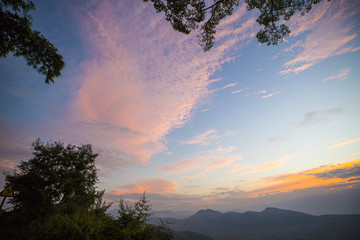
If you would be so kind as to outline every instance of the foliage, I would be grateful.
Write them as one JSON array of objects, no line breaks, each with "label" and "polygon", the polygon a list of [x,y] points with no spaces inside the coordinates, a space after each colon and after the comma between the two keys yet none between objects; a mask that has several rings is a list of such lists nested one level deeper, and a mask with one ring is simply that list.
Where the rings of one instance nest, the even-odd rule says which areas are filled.
[{"label": "foliage", "polygon": [[33,158],[28,161],[22,161],[13,175],[7,175],[6,180],[13,188],[15,192],[14,198],[10,201],[14,206],[14,208],[28,211],[32,215],[42,214],[54,211],[54,207],[61,208],[63,211],[70,212],[79,207],[89,208],[102,193],[96,192],[97,173],[95,165],[95,158],[98,156],[92,152],[91,145],[84,145],[80,147],[73,145],[65,145],[59,142],[49,143],[45,144],[38,139],[33,144]]},{"label": "foliage", "polygon": [[122,230],[123,228],[123,235],[124,239],[155,240],[168,239],[172,239],[173,235],[172,231],[162,221],[162,224],[157,226],[148,223],[150,220],[151,213],[149,211],[151,210],[151,206],[144,193],[140,198],[139,201],[134,204],[134,206],[131,206],[125,203],[123,199],[120,200],[119,209],[118,208],[119,218],[116,220]]},{"label": "foliage", "polygon": [[[239,0],[214,0],[214,3],[209,6],[205,5],[210,1],[204,0],[151,0],[157,12],[164,12],[166,20],[169,21],[173,28],[177,31],[187,34],[196,29],[200,26],[200,32],[201,36],[198,43],[203,47],[204,51],[208,51],[214,44],[216,28],[222,19],[231,15],[240,2]],[[260,13],[257,19],[262,28],[257,34],[257,38],[260,43],[267,43],[267,45],[275,45],[283,41],[283,38],[289,36],[290,32],[289,28],[283,23],[279,26],[276,24],[282,20],[288,20],[297,12],[304,14],[310,11],[313,5],[323,0],[245,0],[248,10],[257,9]],[[147,3],[149,0],[142,0]]]},{"label": "foliage", "polygon": [[172,239],[172,233],[166,225],[156,226],[148,223],[150,215],[151,206],[144,193],[140,199],[133,207],[128,205],[121,199],[119,206],[119,217],[115,218],[105,213],[111,205],[103,201],[104,191],[97,191],[96,184],[98,180],[95,162],[97,155],[93,153],[91,145],[84,145],[79,147],[74,145],[65,145],[60,142],[52,142],[45,144],[38,139],[33,144],[33,158],[27,161],[22,161],[13,173],[7,173],[6,178],[7,186],[12,186],[15,196],[9,201],[13,206],[13,210],[2,214],[0,218],[0,224],[3,228],[0,232],[0,239],[13,239],[48,240],[66,239],[70,240],[89,239],[114,240],[121,239],[150,239]]},{"label": "foliage", "polygon": [[24,57],[28,66],[31,66],[41,74],[45,75],[45,83],[54,82],[54,78],[60,76],[64,65],[63,57],[58,53],[58,49],[38,31],[32,29],[32,16],[28,13],[36,8],[33,2],[29,0],[0,0],[0,57],[6,57],[9,52],[13,52],[16,57],[20,56]]}]

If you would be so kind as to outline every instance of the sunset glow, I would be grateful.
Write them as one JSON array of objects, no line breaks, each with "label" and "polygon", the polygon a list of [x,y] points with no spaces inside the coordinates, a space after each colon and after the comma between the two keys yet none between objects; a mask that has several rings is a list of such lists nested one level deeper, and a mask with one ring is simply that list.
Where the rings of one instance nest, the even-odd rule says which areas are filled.
[{"label": "sunset glow", "polygon": [[[61,77],[55,79],[55,84],[45,85],[36,71],[28,67],[23,59],[10,56],[0,59],[1,98],[0,135],[0,170],[11,171],[23,160],[31,159],[31,143],[38,137],[45,141],[61,141],[67,144],[92,144],[94,151],[99,154],[96,165],[99,170],[99,189],[105,189],[105,200],[117,202],[121,198],[133,200],[145,191],[156,210],[195,210],[206,208],[226,210],[237,209],[251,209],[256,204],[268,204],[318,194],[340,194],[349,189],[360,190],[360,20],[360,1],[321,1],[308,14],[295,16],[287,23],[292,31],[283,43],[273,46],[259,44],[255,37],[259,29],[256,19],[258,13],[247,11],[245,4],[241,4],[232,15],[221,22],[217,30],[215,46],[205,53],[199,45],[196,31],[188,35],[174,31],[162,14],[156,13],[152,5],[141,0],[101,1],[91,0],[84,4],[65,1],[35,1],[34,28],[40,30],[63,54],[66,65]],[[4,176],[0,177],[0,186],[5,184]]]}]

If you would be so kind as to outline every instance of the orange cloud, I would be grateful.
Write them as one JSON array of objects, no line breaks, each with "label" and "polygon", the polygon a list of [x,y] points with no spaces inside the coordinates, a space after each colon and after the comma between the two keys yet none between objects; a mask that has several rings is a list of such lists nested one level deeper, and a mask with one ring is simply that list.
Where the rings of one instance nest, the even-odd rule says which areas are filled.
[{"label": "orange cloud", "polygon": [[347,141],[332,145],[329,147],[328,148],[329,150],[335,148],[346,145],[354,143],[360,140],[360,138],[356,138],[358,139],[355,139]]},{"label": "orange cloud", "polygon": [[145,179],[133,184],[123,185],[125,186],[120,187],[120,190],[117,190],[112,193],[114,195],[119,195],[127,193],[142,193],[144,192],[149,193],[164,194],[174,192],[178,184],[174,181],[169,180],[161,178],[152,178],[150,179]]},{"label": "orange cloud", "polygon": [[360,160],[356,160],[351,162],[329,165],[328,165],[313,169],[298,173],[282,175],[274,177],[265,178],[253,184],[259,185],[258,184],[266,186],[247,193],[248,197],[255,197],[274,194],[281,193],[291,192],[295,190],[319,187],[328,187],[340,185],[345,184],[353,184],[360,181],[359,177],[360,175]]}]

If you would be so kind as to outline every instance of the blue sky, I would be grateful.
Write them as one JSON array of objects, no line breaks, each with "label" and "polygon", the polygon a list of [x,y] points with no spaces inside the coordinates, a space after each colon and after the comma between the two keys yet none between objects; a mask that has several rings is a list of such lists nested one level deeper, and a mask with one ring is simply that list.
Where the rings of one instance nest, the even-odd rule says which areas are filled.
[{"label": "blue sky", "polygon": [[99,157],[97,163],[100,173],[99,188],[106,190],[106,199],[116,201],[121,197],[131,201],[146,190],[156,209],[193,210],[198,208],[233,209],[242,201],[246,207],[252,199],[273,195],[287,200],[296,190],[305,194],[319,194],[359,188],[360,128],[360,68],[359,14],[360,6],[359,1],[333,1],[320,3],[304,16],[296,15],[288,23],[292,32],[291,36],[277,46],[260,45],[254,37],[259,28],[256,22],[256,12],[247,12],[245,5],[240,5],[231,17],[224,20],[218,28],[215,46],[205,54],[197,43],[197,33],[186,35],[175,32],[161,14],[156,14],[152,6],[139,1],[90,1],[73,3],[73,1],[35,1],[34,28],[40,30],[63,54],[66,64],[62,76],[49,85],[43,84],[43,78],[25,64],[23,59],[10,56],[0,59],[1,136],[0,143],[0,166],[5,170],[11,169],[22,160],[29,159],[31,155],[31,143],[39,136],[43,141],[56,140],[71,144],[92,144]]}]

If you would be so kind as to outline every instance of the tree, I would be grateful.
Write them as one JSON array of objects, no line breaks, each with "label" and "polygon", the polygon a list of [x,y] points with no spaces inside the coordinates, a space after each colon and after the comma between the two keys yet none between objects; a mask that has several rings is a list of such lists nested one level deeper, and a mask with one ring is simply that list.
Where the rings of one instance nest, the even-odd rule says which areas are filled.
[{"label": "tree", "polygon": [[23,161],[18,165],[13,173],[7,173],[6,178],[7,187],[11,186],[14,191],[14,196],[9,202],[14,205],[12,211],[1,213],[0,224],[2,228],[0,232],[0,239],[21,239],[40,240],[47,239],[56,240],[66,239],[70,240],[89,239],[114,240],[137,240],[168,240],[172,239],[172,233],[166,225],[157,226],[149,224],[151,206],[146,198],[145,193],[133,207],[128,205],[121,199],[119,206],[119,217],[115,218],[105,213],[111,204],[103,202],[104,191],[97,191],[96,185],[98,181],[95,160],[98,155],[93,153],[91,145],[83,145],[79,147],[74,145],[65,145],[60,142],[50,142],[45,144],[39,138],[32,144],[33,156],[29,161]]},{"label": "tree", "polygon": [[173,233],[163,221],[161,225],[155,225],[149,224],[150,218],[152,214],[150,213],[151,209],[151,205],[147,199],[145,193],[143,193],[138,202],[135,203],[134,206],[129,205],[122,199],[120,200],[118,212],[119,216],[116,221],[117,225],[122,231],[122,235],[123,239],[136,240],[167,240],[173,238]]},{"label": "tree", "polygon": [[54,82],[54,77],[59,77],[65,64],[62,56],[58,53],[58,49],[38,31],[32,29],[32,16],[28,13],[36,8],[33,2],[29,0],[0,0],[0,57],[6,57],[10,51],[17,57],[21,56],[25,58],[27,65],[32,67],[37,70],[40,74],[45,75],[45,83]]},{"label": "tree", "polygon": [[73,145],[65,145],[60,142],[52,142],[45,144],[38,138],[33,144],[33,158],[28,161],[22,161],[17,168],[18,172],[6,176],[6,181],[13,187],[15,196],[10,202],[13,204],[15,209],[26,209],[32,212],[35,211],[52,211],[55,207],[59,207],[67,211],[71,211],[75,208],[82,207],[89,208],[95,203],[96,199],[102,193],[96,192],[97,174],[97,170],[95,166],[95,159],[98,155],[93,153],[91,145],[84,145],[80,147]]},{"label": "tree", "polygon": [[[211,1],[203,0],[150,0],[155,8],[157,12],[164,12],[166,20],[169,21],[173,28],[177,31],[187,34],[196,29],[200,26],[200,35],[199,44],[203,47],[204,51],[209,51],[214,44],[216,28],[222,19],[232,14],[234,10],[239,4],[241,0],[216,0],[210,5],[206,5]],[[260,43],[265,43],[268,45],[275,45],[282,42],[284,37],[289,36],[290,32],[289,28],[284,24],[277,25],[277,22],[284,20],[288,21],[296,12],[301,12],[302,15],[310,11],[313,5],[323,0],[244,0],[249,11],[255,9],[259,10],[260,14],[256,21],[260,24],[262,28],[257,34],[257,38]],[[147,3],[149,0],[142,0]]]}]

